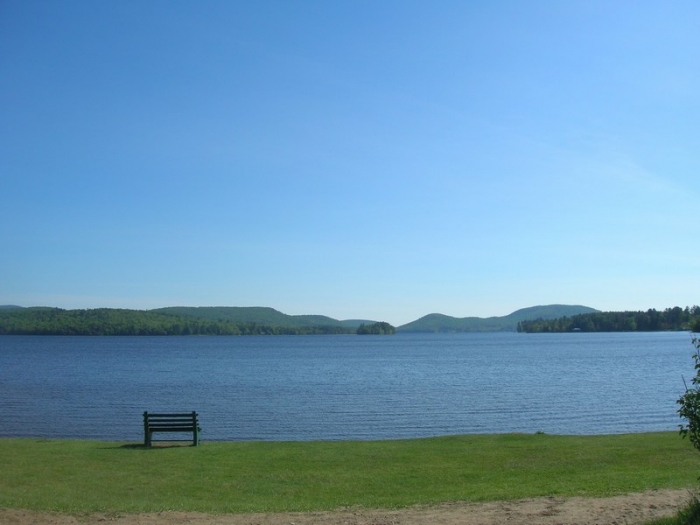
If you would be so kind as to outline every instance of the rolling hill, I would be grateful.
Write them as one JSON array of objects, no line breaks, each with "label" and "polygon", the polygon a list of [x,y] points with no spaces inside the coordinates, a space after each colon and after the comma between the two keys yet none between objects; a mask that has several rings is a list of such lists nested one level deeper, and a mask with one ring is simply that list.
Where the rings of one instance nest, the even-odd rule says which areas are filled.
[{"label": "rolling hill", "polygon": [[324,326],[356,329],[362,324],[370,324],[376,322],[369,320],[345,320],[341,321],[322,315],[288,315],[269,307],[166,307],[152,310],[154,312],[181,317],[203,319],[211,321],[218,321],[240,323],[254,323],[265,326],[299,328]]},{"label": "rolling hill", "polygon": [[[69,310],[47,307],[36,307],[24,308],[8,305],[0,307],[0,334],[73,335],[191,335],[322,334],[354,333],[362,325],[373,325],[375,320],[338,320],[322,315],[288,315],[269,307],[169,307],[150,310],[136,310],[103,308],[83,310]],[[395,331],[406,333],[426,332],[433,333],[516,331],[518,322],[527,320],[552,319],[598,311],[584,306],[550,305],[525,308],[503,317],[480,318],[476,317],[458,318],[440,314],[431,314],[400,327]]]},{"label": "rolling hill", "polygon": [[544,305],[520,309],[506,316],[485,318],[473,317],[458,318],[436,313],[427,315],[417,320],[397,328],[397,333],[418,333],[475,332],[516,331],[518,322],[526,320],[543,319],[552,319],[580,314],[597,312],[593,308],[577,305]]}]

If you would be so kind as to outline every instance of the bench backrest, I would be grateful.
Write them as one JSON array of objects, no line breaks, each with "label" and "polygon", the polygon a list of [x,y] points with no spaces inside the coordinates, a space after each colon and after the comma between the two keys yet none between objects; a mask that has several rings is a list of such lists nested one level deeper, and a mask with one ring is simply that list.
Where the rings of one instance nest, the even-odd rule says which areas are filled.
[{"label": "bench backrest", "polygon": [[199,437],[200,429],[198,423],[196,412],[182,413],[150,413],[146,411],[143,413],[144,435],[144,446],[151,446],[152,440],[152,434],[155,432],[192,432],[193,445],[197,446],[199,442]]},{"label": "bench backrest", "polygon": [[144,419],[144,425],[149,428],[189,427],[193,428],[197,426],[197,413],[193,411],[189,413],[150,413],[146,411],[143,415]]}]

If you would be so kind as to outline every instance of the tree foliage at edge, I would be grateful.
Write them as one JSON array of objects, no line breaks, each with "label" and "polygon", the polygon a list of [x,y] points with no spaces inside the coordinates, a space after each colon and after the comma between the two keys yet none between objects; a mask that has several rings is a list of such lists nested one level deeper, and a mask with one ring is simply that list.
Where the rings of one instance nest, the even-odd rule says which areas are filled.
[{"label": "tree foliage at edge", "polygon": [[692,342],[696,350],[692,357],[694,361],[694,368],[696,375],[691,380],[691,387],[686,386],[686,392],[676,401],[680,406],[678,412],[681,418],[685,419],[687,423],[680,425],[680,433],[682,437],[688,437],[690,441],[696,449],[700,450],[700,339],[693,337]]}]

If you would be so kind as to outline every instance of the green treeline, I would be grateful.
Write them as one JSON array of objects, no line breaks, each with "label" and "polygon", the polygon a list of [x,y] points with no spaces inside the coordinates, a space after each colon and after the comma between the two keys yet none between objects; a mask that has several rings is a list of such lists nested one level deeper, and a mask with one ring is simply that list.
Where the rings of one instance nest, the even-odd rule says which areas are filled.
[{"label": "green treeline", "polygon": [[646,311],[600,312],[589,313],[553,319],[547,319],[525,320],[518,323],[517,331],[530,333],[553,332],[569,332],[573,331],[594,332],[662,331],[685,330],[700,331],[700,306],[682,308],[680,307],[668,308],[662,311],[651,309]]},{"label": "green treeline", "polygon": [[206,319],[148,311],[103,308],[99,309],[66,310],[58,308],[34,307],[0,309],[0,335],[296,335],[319,334],[347,334],[356,333],[353,328],[338,326],[284,326],[266,325],[254,322],[238,322],[227,320]]},{"label": "green treeline", "polygon": [[361,335],[394,335],[396,331],[395,327],[385,322],[378,322],[370,325],[362,324],[356,329],[356,334]]}]

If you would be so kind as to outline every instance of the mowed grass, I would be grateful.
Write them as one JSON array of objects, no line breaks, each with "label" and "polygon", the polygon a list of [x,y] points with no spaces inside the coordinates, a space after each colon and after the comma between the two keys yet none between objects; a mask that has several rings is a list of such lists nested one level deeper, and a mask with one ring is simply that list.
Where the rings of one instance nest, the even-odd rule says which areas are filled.
[{"label": "mowed grass", "polygon": [[659,488],[682,488],[695,486],[700,470],[700,455],[675,432],[603,436],[503,435],[471,435],[409,440],[356,442],[205,442],[198,447],[159,447],[150,449],[118,443],[64,440],[0,439],[0,507],[71,512],[137,512],[172,510],[223,513],[327,510],[343,507],[387,508],[452,501],[483,501],[545,496],[607,496]]}]

